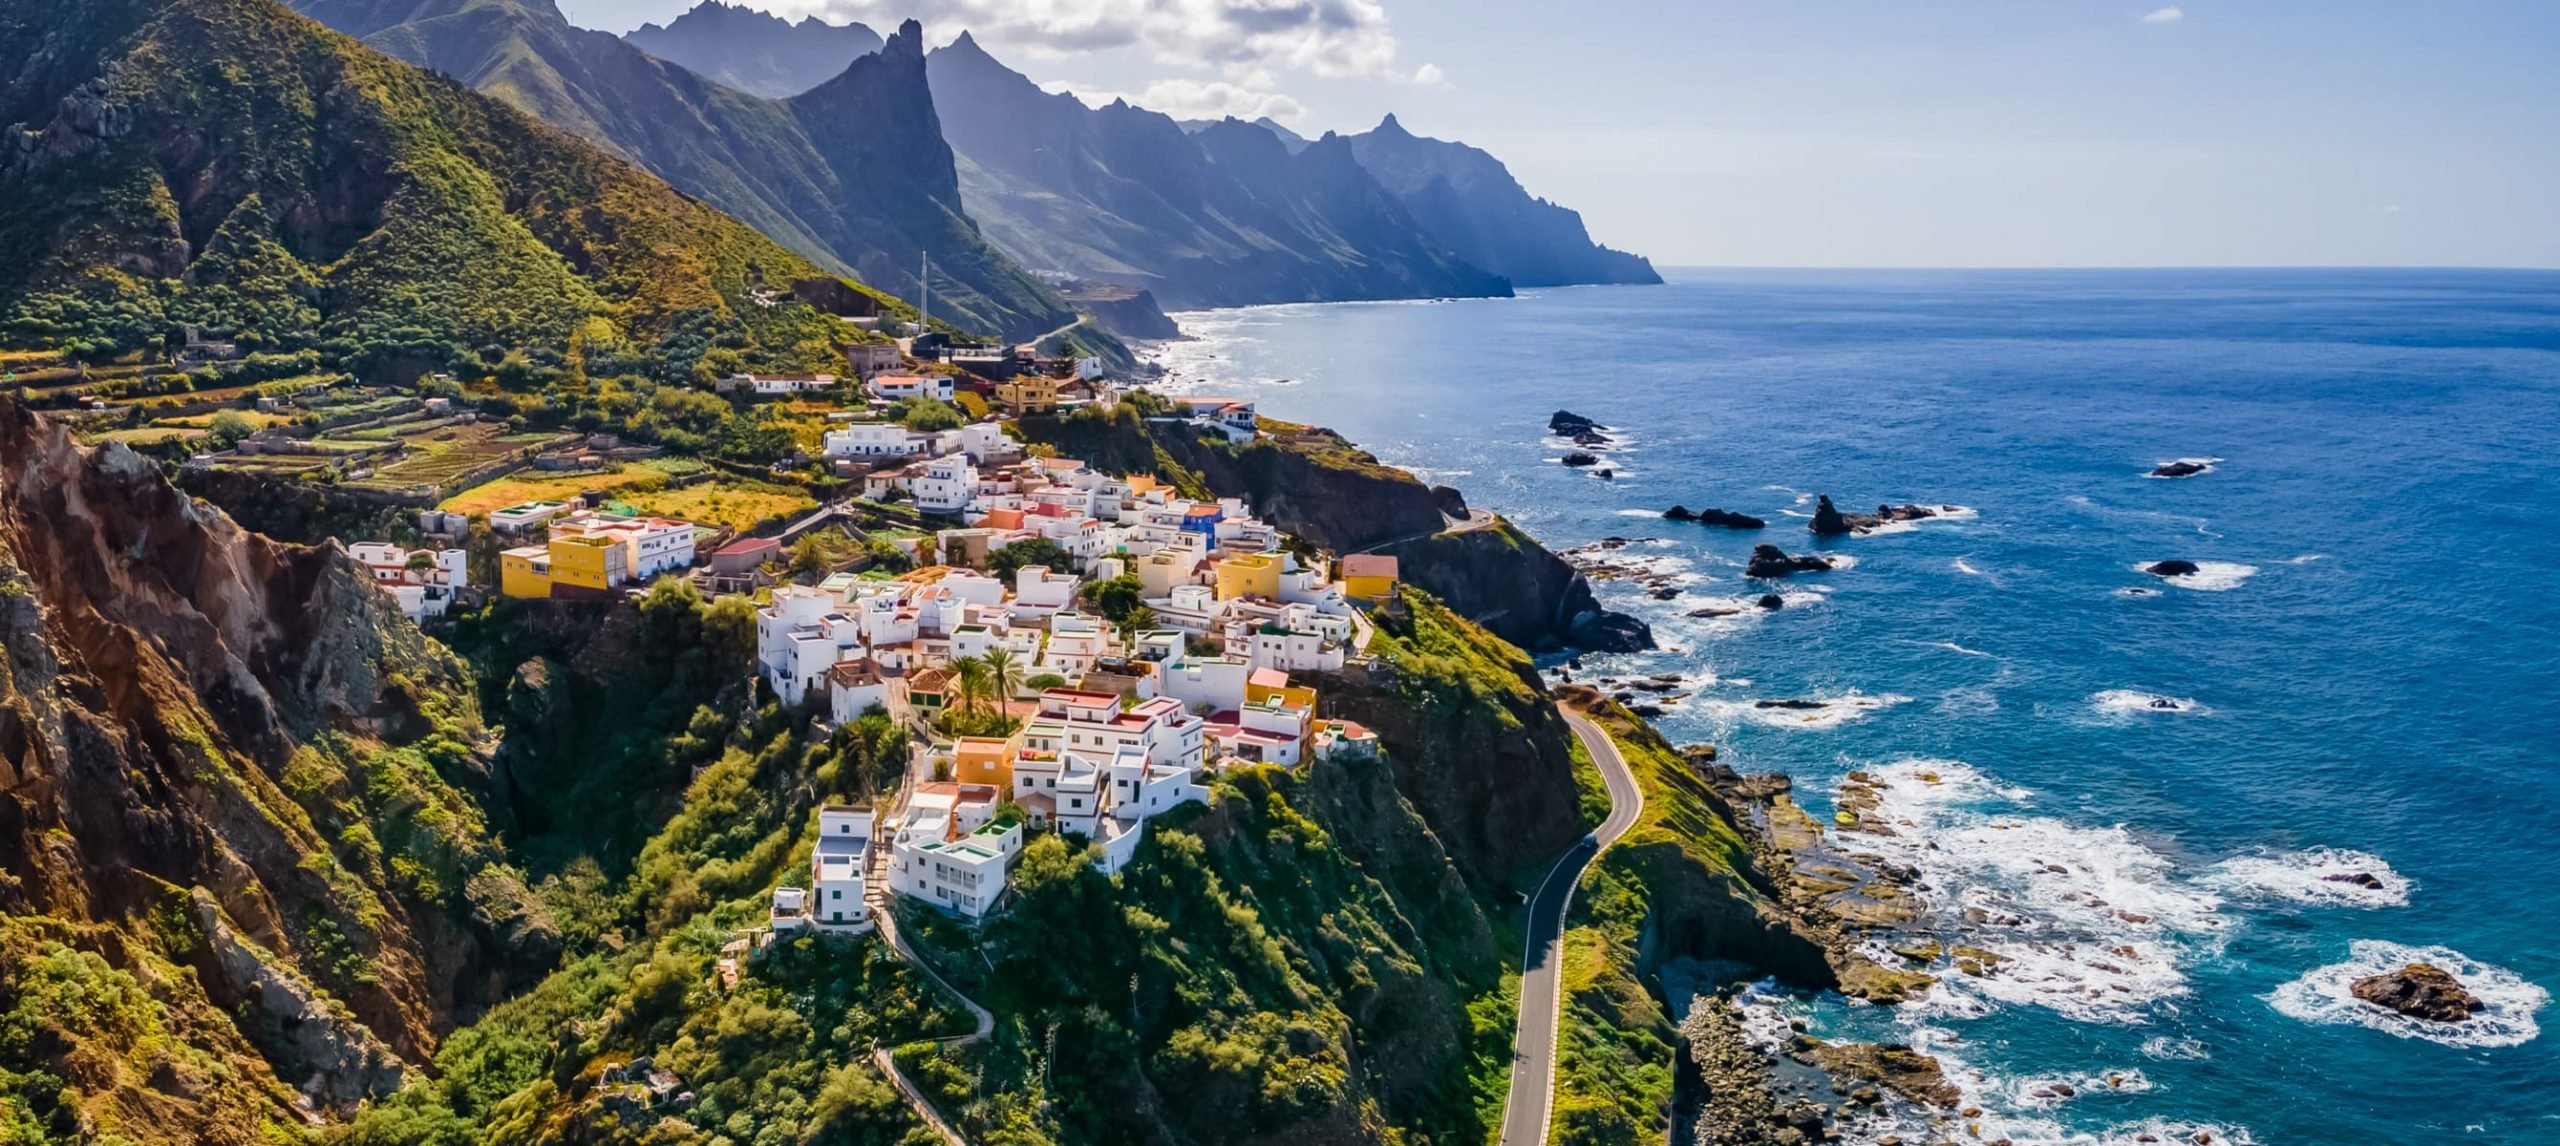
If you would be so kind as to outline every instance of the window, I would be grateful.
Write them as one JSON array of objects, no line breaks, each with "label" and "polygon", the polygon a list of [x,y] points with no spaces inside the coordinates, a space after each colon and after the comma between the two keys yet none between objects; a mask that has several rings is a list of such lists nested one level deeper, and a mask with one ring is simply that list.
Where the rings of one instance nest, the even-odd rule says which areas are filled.
[{"label": "window", "polygon": [[840,901],[842,898],[842,889],[830,889],[830,899]]}]

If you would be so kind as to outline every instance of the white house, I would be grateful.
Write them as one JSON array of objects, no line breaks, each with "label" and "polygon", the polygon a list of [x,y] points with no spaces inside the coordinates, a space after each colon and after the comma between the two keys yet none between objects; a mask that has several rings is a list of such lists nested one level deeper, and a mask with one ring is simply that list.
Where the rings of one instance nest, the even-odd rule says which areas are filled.
[{"label": "white house", "polygon": [[926,466],[923,473],[910,481],[909,490],[919,511],[938,514],[958,514],[968,507],[977,485],[978,473],[964,454],[935,459]]},{"label": "white house", "polygon": [[1177,584],[1164,598],[1146,598],[1145,603],[1154,613],[1161,624],[1187,633],[1206,634],[1218,628],[1226,608],[1226,602],[1220,601],[1211,587],[1195,584]]},{"label": "white house", "polygon": [[490,512],[488,518],[492,529],[502,532],[519,532],[569,512],[571,507],[566,501],[530,501]]},{"label": "white house", "polygon": [[762,375],[741,373],[729,376],[714,386],[720,392],[745,392],[761,398],[779,397],[802,393],[829,390],[836,385],[838,378],[832,374],[792,375]]},{"label": "white house", "polygon": [[983,421],[968,424],[959,429],[959,449],[980,465],[1018,454],[1022,448],[1005,434],[1001,422]]},{"label": "white house", "polygon": [[660,517],[625,517],[582,511],[552,521],[550,528],[551,537],[587,536],[608,538],[622,543],[626,553],[625,567],[634,580],[644,580],[668,571],[680,572],[691,567],[695,559],[695,528],[690,522]]},{"label": "white house", "polygon": [[1046,618],[1068,609],[1073,603],[1081,580],[1072,574],[1054,572],[1045,566],[1033,565],[1017,570],[1012,608],[1015,617],[1031,620]]},{"label": "white house", "polygon": [[905,819],[892,837],[888,877],[891,891],[972,918],[981,918],[994,908],[1005,890],[1007,867],[1022,845],[1022,825],[993,821],[999,791],[991,786],[935,783],[920,785],[910,799]]},{"label": "white house", "polygon": [[456,592],[468,586],[467,553],[460,549],[423,551],[431,562],[425,569],[413,570],[408,567],[414,552],[386,542],[361,542],[348,546],[349,555],[365,566],[375,583],[391,593],[404,615],[414,622],[445,614]]},{"label": "white house", "polygon": [[871,923],[865,896],[864,865],[872,837],[873,813],[869,810],[829,804],[819,811],[819,835],[812,861],[812,888],[806,916],[820,929],[862,929]]},{"label": "white house", "polygon": [[852,423],[822,434],[822,451],[828,458],[879,458],[908,457],[927,452],[932,437],[892,422]]},{"label": "white house", "polygon": [[1218,711],[1236,710],[1243,706],[1246,690],[1253,668],[1248,660],[1237,656],[1193,657],[1185,655],[1160,663],[1161,687],[1163,694],[1190,707]]},{"label": "white house", "polygon": [[874,662],[866,658],[838,661],[828,671],[831,714],[837,724],[848,724],[875,708],[886,711],[889,700],[889,683]]},{"label": "white house", "polygon": [[896,402],[911,398],[924,398],[947,402],[952,401],[955,394],[953,377],[945,375],[917,375],[883,374],[869,379],[865,388],[873,398],[889,402]]},{"label": "white house", "polygon": [[829,671],[861,648],[859,628],[854,619],[839,611],[834,597],[822,590],[801,586],[785,586],[775,589],[771,603],[757,610],[758,651],[760,666],[769,684],[786,704],[800,704],[809,690],[823,686]]}]

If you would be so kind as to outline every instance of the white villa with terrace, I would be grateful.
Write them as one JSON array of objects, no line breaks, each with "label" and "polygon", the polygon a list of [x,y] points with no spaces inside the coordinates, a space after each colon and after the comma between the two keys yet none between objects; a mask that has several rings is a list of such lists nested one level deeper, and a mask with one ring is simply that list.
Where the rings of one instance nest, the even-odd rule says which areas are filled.
[{"label": "white villa with terrace", "polygon": [[[404,616],[413,622],[444,615],[458,591],[468,587],[467,552],[461,549],[411,551],[386,542],[360,542],[347,546],[349,555],[365,567],[375,583],[393,596]],[[410,569],[410,561],[419,554],[425,554],[424,568]]]}]

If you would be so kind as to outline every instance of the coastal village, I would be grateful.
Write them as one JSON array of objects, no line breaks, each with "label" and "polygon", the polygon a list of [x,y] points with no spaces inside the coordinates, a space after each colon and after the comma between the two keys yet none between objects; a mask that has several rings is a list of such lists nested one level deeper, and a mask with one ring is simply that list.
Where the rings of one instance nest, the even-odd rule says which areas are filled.
[{"label": "coastal village", "polygon": [[[742,595],[755,603],[757,670],[771,698],[815,714],[819,735],[876,713],[904,731],[914,745],[905,782],[878,806],[824,806],[806,879],[773,890],[769,926],[753,935],[868,932],[892,896],[972,920],[1003,910],[1009,868],[1030,833],[1056,832],[1090,843],[1093,866],[1109,875],[1129,863],[1154,815],[1207,800],[1206,779],[1240,765],[1298,768],[1377,751],[1375,735],[1355,723],[1319,719],[1314,676],[1363,662],[1370,628],[1364,610],[1395,605],[1397,560],[1376,554],[1332,558],[1298,545],[1236,498],[1192,498],[1149,476],[1110,477],[1081,460],[1026,448],[1005,423],[1121,400],[1097,362],[1046,360],[1029,346],[1008,354],[911,359],[914,341],[854,344],[847,375],[732,376],[715,388],[738,402],[832,403],[812,467],[841,482],[848,496],[766,532],[645,512],[604,492],[515,502],[475,514],[439,507],[418,512],[419,547],[367,539],[346,546],[410,619],[430,623],[491,593],[525,602],[635,598],[661,578],[684,578],[707,598]],[[1233,443],[1259,433],[1251,403],[1213,397],[1170,399],[1159,416]],[[865,542],[852,561],[795,562],[791,544],[824,530]],[[495,585],[474,584],[463,540],[477,524],[503,539]],[[988,411],[959,425],[917,429],[894,415],[916,403],[962,404]],[[910,528],[869,532],[851,524],[861,509],[911,509]]]}]

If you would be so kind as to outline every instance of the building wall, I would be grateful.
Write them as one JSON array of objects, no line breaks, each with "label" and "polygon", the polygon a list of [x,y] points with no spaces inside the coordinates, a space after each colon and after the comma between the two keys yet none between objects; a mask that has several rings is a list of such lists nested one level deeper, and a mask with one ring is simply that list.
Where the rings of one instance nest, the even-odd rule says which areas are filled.
[{"label": "building wall", "polygon": [[1218,591],[1219,600],[1230,600],[1247,596],[1276,600],[1279,590],[1280,561],[1275,554],[1226,559],[1217,565]]},{"label": "building wall", "polygon": [[501,555],[501,593],[510,597],[533,599],[548,599],[551,595],[551,577],[538,569],[536,561],[529,556],[509,553]]}]

